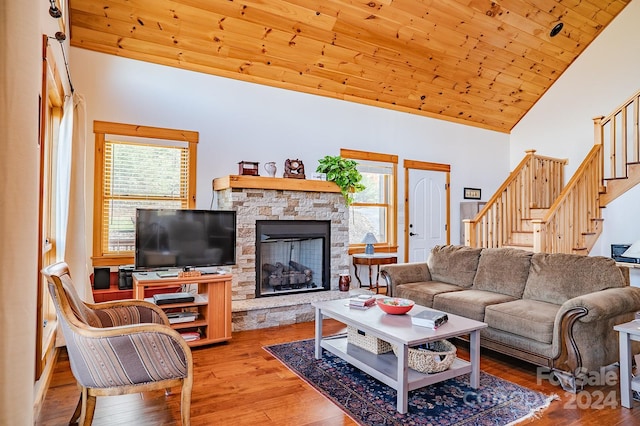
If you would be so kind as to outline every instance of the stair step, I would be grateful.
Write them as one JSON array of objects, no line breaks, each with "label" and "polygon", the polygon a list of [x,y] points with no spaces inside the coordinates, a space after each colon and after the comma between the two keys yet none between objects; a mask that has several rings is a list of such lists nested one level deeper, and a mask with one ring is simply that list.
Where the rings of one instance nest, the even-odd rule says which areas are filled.
[{"label": "stair step", "polygon": [[520,223],[521,229],[521,231],[528,232],[533,232],[533,228],[532,219],[521,219]]},{"label": "stair step", "polygon": [[542,219],[545,215],[548,210],[548,208],[531,208],[530,210],[531,214],[531,218],[528,219]]},{"label": "stair step", "polygon": [[509,243],[511,244],[506,244],[501,247],[505,248],[509,248],[518,249],[522,250],[533,251],[533,245],[519,244]]},{"label": "stair step", "polygon": [[510,243],[513,244],[520,245],[533,246],[533,231],[515,231],[511,233],[511,239]]},{"label": "stair step", "polygon": [[627,164],[627,177],[610,178],[606,178],[606,192],[600,196],[600,206],[603,207],[607,205],[614,200],[636,185],[640,183],[640,164],[632,162]]}]

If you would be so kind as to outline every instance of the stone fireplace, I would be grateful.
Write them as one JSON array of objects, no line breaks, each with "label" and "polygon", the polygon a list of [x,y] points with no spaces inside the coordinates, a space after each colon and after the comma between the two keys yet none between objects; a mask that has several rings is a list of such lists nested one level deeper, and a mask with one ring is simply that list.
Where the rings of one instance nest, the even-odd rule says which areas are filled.
[{"label": "stone fireplace", "polygon": [[[309,303],[314,300],[322,300],[346,296],[338,291],[338,278],[341,273],[349,273],[348,210],[338,187],[332,182],[267,177],[231,175],[213,180],[214,198],[214,208],[235,210],[237,214],[237,247],[236,264],[231,271],[233,275],[232,296],[233,326],[235,331],[246,329],[258,328],[313,320],[313,311]],[[256,224],[262,221],[317,221],[327,223],[330,231],[330,244],[327,257],[328,267],[323,273],[327,276],[323,284],[329,291],[314,291],[302,294],[284,294],[277,297],[255,297],[260,278],[257,273],[256,256]],[[305,266],[304,261],[294,261]],[[274,316],[280,317],[271,321]]]}]

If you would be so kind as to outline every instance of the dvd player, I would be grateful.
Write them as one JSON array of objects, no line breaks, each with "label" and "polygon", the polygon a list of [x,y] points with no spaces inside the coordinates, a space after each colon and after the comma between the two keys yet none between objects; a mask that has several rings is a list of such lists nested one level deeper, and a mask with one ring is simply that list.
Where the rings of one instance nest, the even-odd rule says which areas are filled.
[{"label": "dvd player", "polygon": [[157,305],[171,304],[178,303],[185,303],[192,302],[196,299],[193,295],[187,292],[179,292],[177,293],[173,293],[155,294],[153,297],[154,303]]}]

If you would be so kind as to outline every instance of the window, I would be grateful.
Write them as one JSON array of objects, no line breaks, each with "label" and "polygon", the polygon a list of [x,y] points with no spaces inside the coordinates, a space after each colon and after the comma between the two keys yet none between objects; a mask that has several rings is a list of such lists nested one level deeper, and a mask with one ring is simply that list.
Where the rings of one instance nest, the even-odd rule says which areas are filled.
[{"label": "window", "polygon": [[56,319],[55,308],[48,291],[46,280],[39,272],[42,268],[56,262],[55,223],[56,217],[55,177],[56,167],[55,163],[58,147],[58,134],[63,111],[65,91],[60,78],[54,55],[49,45],[47,36],[43,34],[44,58],[43,65],[40,113],[40,133],[39,137],[40,151],[40,170],[39,181],[40,195],[39,202],[38,259],[37,308],[36,349],[36,380],[38,380],[47,366],[53,362],[52,351],[55,341]]},{"label": "window", "polygon": [[358,169],[363,177],[364,191],[354,194],[354,201],[350,207],[349,239],[350,243],[350,253],[363,252],[365,247],[362,241],[367,232],[372,232],[378,241],[374,246],[377,251],[395,252],[397,248],[397,222],[396,218],[397,192],[397,165],[398,159],[396,155],[383,154],[342,149],[340,156],[358,161]]},{"label": "window", "polygon": [[197,132],[193,132],[100,122],[95,122],[96,145],[94,219],[94,266],[128,264],[133,263],[135,235],[135,208],[157,208],[180,209],[193,208],[195,204],[195,169]]}]

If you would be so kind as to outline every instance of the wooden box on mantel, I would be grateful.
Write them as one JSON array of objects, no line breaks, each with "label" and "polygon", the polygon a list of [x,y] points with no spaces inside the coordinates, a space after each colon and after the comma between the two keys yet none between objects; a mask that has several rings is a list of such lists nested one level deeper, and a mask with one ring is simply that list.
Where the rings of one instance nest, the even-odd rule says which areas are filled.
[{"label": "wooden box on mantel", "polygon": [[299,191],[322,192],[330,192],[341,193],[340,189],[334,182],[315,180],[291,179],[271,177],[250,176],[242,175],[230,175],[213,179],[212,185],[214,191],[224,190],[229,188],[250,189],[260,189],[283,190]]}]

